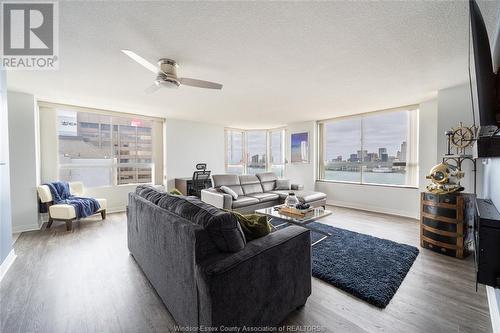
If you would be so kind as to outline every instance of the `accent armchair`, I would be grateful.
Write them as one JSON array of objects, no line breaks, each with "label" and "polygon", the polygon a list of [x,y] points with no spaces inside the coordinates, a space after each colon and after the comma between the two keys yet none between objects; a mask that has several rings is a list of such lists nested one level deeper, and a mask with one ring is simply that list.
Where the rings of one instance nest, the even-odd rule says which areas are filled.
[{"label": "accent armchair", "polygon": [[[72,223],[77,219],[75,209],[72,205],[66,204],[53,204],[53,198],[50,190],[47,185],[41,185],[37,187],[37,192],[41,202],[47,204],[49,217],[47,225],[47,228],[50,228],[54,220],[63,221],[66,223],[66,229],[71,232],[72,228]],[[79,196],[84,196],[84,187],[82,182],[69,182],[70,191],[72,195]],[[96,198],[101,208],[96,213],[96,215],[100,213],[103,220],[106,218],[107,199]]]}]

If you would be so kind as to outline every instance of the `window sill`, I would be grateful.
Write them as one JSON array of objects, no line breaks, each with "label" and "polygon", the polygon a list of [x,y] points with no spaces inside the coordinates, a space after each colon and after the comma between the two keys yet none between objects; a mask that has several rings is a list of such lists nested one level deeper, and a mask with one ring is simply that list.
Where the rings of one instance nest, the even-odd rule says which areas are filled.
[{"label": "window sill", "polygon": [[151,183],[129,183],[131,184],[126,184],[108,185],[98,186],[88,187],[84,185],[85,189],[88,190],[88,189],[93,190],[109,189],[118,188],[136,187],[140,185],[161,186],[159,185],[155,185]]},{"label": "window sill", "polygon": [[315,181],[321,183],[335,183],[353,185],[365,186],[386,187],[394,188],[415,189],[420,189],[416,186],[412,185],[403,185],[385,184],[365,183],[353,182],[345,181],[327,180],[323,180],[319,179]]}]

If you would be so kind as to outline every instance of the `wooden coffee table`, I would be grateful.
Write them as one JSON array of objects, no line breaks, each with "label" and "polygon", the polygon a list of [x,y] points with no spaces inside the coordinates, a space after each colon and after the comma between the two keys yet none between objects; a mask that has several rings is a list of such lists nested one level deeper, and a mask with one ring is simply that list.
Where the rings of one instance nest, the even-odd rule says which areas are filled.
[{"label": "wooden coffee table", "polygon": [[255,213],[267,216],[271,218],[271,221],[276,220],[283,223],[277,225],[273,225],[274,229],[283,225],[290,224],[302,227],[317,233],[318,233],[324,236],[310,245],[313,246],[318,243],[331,236],[332,234],[318,229],[313,227],[309,225],[310,223],[318,220],[332,214],[332,212],[321,207],[315,208],[310,212],[307,213],[304,217],[296,216],[290,214],[280,213],[278,209],[284,205],[275,206],[256,210]]}]

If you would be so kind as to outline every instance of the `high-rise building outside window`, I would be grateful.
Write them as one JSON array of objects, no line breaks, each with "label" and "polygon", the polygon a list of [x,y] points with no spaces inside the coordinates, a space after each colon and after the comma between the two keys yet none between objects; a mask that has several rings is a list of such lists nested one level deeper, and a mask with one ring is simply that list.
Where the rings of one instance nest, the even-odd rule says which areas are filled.
[{"label": "high-rise building outside window", "polygon": [[155,165],[153,141],[154,129],[154,121],[142,116],[105,114],[72,110],[61,107],[57,112],[57,126],[59,157],[59,178],[64,181],[82,181],[88,187],[95,187],[131,184],[155,183]]},{"label": "high-rise building outside window", "polygon": [[226,167],[226,172],[238,174],[255,174],[270,171],[274,172],[279,177],[283,177],[285,168],[285,152],[284,148],[285,130],[281,128],[269,130],[245,130],[226,128],[225,133]]}]

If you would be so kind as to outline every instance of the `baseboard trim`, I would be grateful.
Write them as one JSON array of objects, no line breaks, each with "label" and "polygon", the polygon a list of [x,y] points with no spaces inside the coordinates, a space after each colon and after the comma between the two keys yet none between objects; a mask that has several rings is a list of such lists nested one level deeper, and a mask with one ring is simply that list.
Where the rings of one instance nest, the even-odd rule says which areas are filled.
[{"label": "baseboard trim", "polygon": [[126,210],[126,206],[117,206],[119,207],[115,207],[107,208],[106,211],[108,213],[114,213],[125,212]]},{"label": "baseboard trim", "polygon": [[39,221],[38,220],[37,224],[28,225],[12,226],[12,233],[18,233],[32,231],[37,231],[41,229],[41,225]]},{"label": "baseboard trim", "polygon": [[0,265],[0,281],[2,281],[2,280],[9,269],[17,257],[13,248],[9,253],[5,259]]},{"label": "baseboard trim", "polygon": [[496,289],[490,286],[486,286],[487,295],[491,320],[493,331],[493,333],[500,333],[500,309],[495,290]]},{"label": "baseboard trim", "polygon": [[360,205],[354,204],[347,202],[332,200],[327,200],[327,205],[330,205],[342,207],[354,209],[370,212],[380,213],[385,214],[399,216],[406,217],[414,219],[418,219],[419,218],[406,211],[390,209],[373,206],[365,205]]}]

